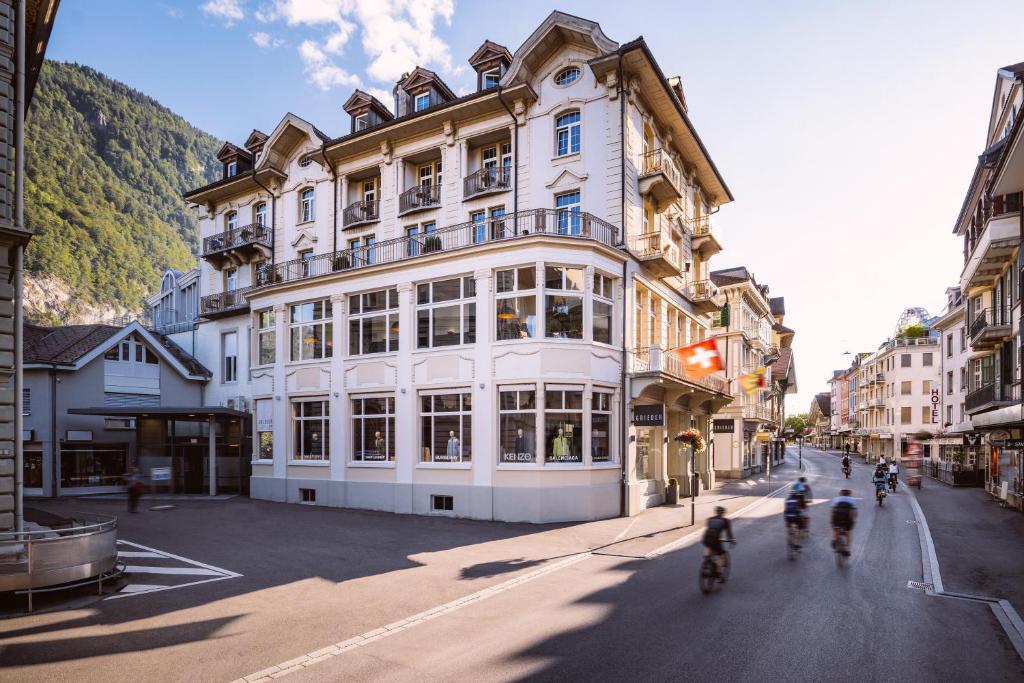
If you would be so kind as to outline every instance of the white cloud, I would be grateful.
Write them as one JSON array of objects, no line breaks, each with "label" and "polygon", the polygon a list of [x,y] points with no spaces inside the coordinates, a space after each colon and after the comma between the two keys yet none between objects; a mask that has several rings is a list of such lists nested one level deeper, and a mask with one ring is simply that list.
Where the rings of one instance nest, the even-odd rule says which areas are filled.
[{"label": "white cloud", "polygon": [[305,40],[299,47],[299,53],[305,65],[305,69],[311,81],[322,90],[326,91],[339,86],[355,87],[359,86],[361,81],[359,77],[332,63],[326,54],[314,40]]},{"label": "white cloud", "polygon": [[381,88],[374,87],[364,88],[364,90],[369,94],[377,99],[390,110],[393,110],[394,96],[394,92]]},{"label": "white cloud", "polygon": [[244,20],[243,0],[210,0],[202,5],[201,10],[206,14],[221,19],[225,21],[225,26],[229,27],[238,21]]},{"label": "white cloud", "polygon": [[362,42],[364,50],[371,61],[367,69],[368,74],[375,80],[392,82],[417,65],[439,68],[446,73],[452,69],[452,61],[449,46],[434,34],[435,21],[440,18],[448,25],[454,12],[454,0],[422,0],[387,2],[376,0],[354,0],[356,17],[362,27]]},{"label": "white cloud", "polygon": [[255,32],[250,35],[251,38],[257,46],[264,49],[281,47],[284,43],[284,40],[273,36],[265,32]]}]

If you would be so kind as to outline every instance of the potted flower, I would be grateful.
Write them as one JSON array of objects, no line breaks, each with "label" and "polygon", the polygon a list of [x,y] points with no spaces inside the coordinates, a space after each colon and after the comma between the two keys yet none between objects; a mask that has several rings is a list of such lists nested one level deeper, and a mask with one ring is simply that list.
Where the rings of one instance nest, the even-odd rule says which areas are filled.
[{"label": "potted flower", "polygon": [[350,260],[347,254],[341,254],[334,257],[332,267],[334,272],[350,268]]},{"label": "potted flower", "polygon": [[442,250],[442,245],[441,238],[435,234],[426,238],[423,243],[425,253],[429,253]]},{"label": "potted flower", "polygon": [[699,453],[704,451],[706,447],[705,441],[702,435],[699,431],[692,429],[688,429],[679,432],[674,438],[675,441],[693,448],[694,453]]}]

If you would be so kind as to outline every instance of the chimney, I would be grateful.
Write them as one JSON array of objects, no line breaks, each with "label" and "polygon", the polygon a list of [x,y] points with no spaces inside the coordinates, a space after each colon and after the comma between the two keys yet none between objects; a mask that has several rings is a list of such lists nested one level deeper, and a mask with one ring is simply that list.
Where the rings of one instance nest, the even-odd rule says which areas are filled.
[{"label": "chimney", "polygon": [[688,108],[684,94],[681,78],[680,76],[673,76],[668,79],[669,86],[675,94],[682,106],[684,112],[688,114]]}]

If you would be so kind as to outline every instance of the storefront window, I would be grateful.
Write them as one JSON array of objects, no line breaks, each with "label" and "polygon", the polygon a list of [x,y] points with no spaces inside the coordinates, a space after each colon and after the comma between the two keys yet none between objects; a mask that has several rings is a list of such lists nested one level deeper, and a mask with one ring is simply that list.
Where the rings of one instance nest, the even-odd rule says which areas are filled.
[{"label": "storefront window", "polygon": [[593,341],[608,344],[612,344],[612,312],[613,308],[612,299],[612,286],[613,280],[601,274],[595,274],[593,292],[593,312],[592,323]]},{"label": "storefront window", "polygon": [[262,459],[269,460],[273,459],[273,416],[272,412],[273,404],[270,399],[260,399],[255,402],[255,416],[257,436],[257,448],[256,459]]},{"label": "storefront window", "polygon": [[499,438],[500,444],[499,463],[536,463],[536,426],[537,422],[536,403],[536,391],[532,389],[503,389],[499,392]]},{"label": "storefront window", "polygon": [[475,296],[476,292],[475,281],[472,277],[468,276],[420,284],[417,288],[417,348],[430,348],[475,343]]},{"label": "storefront window", "polygon": [[500,270],[495,273],[496,301],[496,340],[506,340],[535,338],[537,334],[536,303],[536,271],[533,265],[514,269]]},{"label": "storefront window", "polygon": [[316,400],[314,401],[293,401],[294,443],[293,460],[329,460],[329,400]]},{"label": "storefront window", "polygon": [[422,462],[441,462],[445,463],[470,461],[472,451],[471,394],[467,392],[430,395],[421,395],[421,414]]},{"label": "storefront window", "polygon": [[[637,480],[645,480],[651,478],[652,436],[653,429],[648,428],[637,429],[636,449],[635,476]],[[749,458],[747,451],[750,445],[744,444],[744,463],[746,464]]]},{"label": "storefront window", "polygon": [[321,300],[291,306],[290,324],[291,346],[291,361],[331,358],[333,345],[332,306],[330,300]]},{"label": "storefront window", "polygon": [[[545,270],[545,334],[547,338],[583,339],[583,269],[552,266],[547,266]],[[549,292],[560,292],[555,295]]]},{"label": "storefront window", "polygon": [[591,405],[591,460],[596,463],[611,462],[611,418],[612,394],[604,391],[593,391]]},{"label": "storefront window", "polygon": [[352,431],[353,437],[352,460],[359,462],[386,462],[395,460],[395,398],[390,396],[361,397],[352,399]]},{"label": "storefront window", "polygon": [[398,291],[393,288],[349,296],[349,355],[358,355],[399,351],[399,330]]},{"label": "storefront window", "polygon": [[546,454],[546,463],[582,463],[583,405],[583,389],[545,388],[545,410],[544,414]]},{"label": "storefront window", "polygon": [[127,444],[85,443],[65,443],[60,446],[61,468],[61,488],[104,486],[111,486],[120,484],[128,468],[127,459]]}]

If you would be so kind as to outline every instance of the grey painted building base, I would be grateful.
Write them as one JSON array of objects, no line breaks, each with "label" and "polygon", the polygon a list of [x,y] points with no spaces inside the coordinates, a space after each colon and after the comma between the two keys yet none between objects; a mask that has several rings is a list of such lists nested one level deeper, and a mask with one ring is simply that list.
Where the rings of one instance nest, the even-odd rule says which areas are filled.
[{"label": "grey painted building base", "polygon": [[[315,504],[324,506],[383,511],[401,514],[442,515],[490,521],[540,523],[591,521],[619,516],[620,496],[619,485],[615,483],[585,486],[545,487],[487,487],[467,485],[429,484],[400,484],[309,479],[283,479],[255,476],[250,478],[250,498],[279,502]],[[436,512],[432,505],[432,496],[452,496],[452,511]],[[314,491],[313,502],[304,497],[303,489]]]}]

